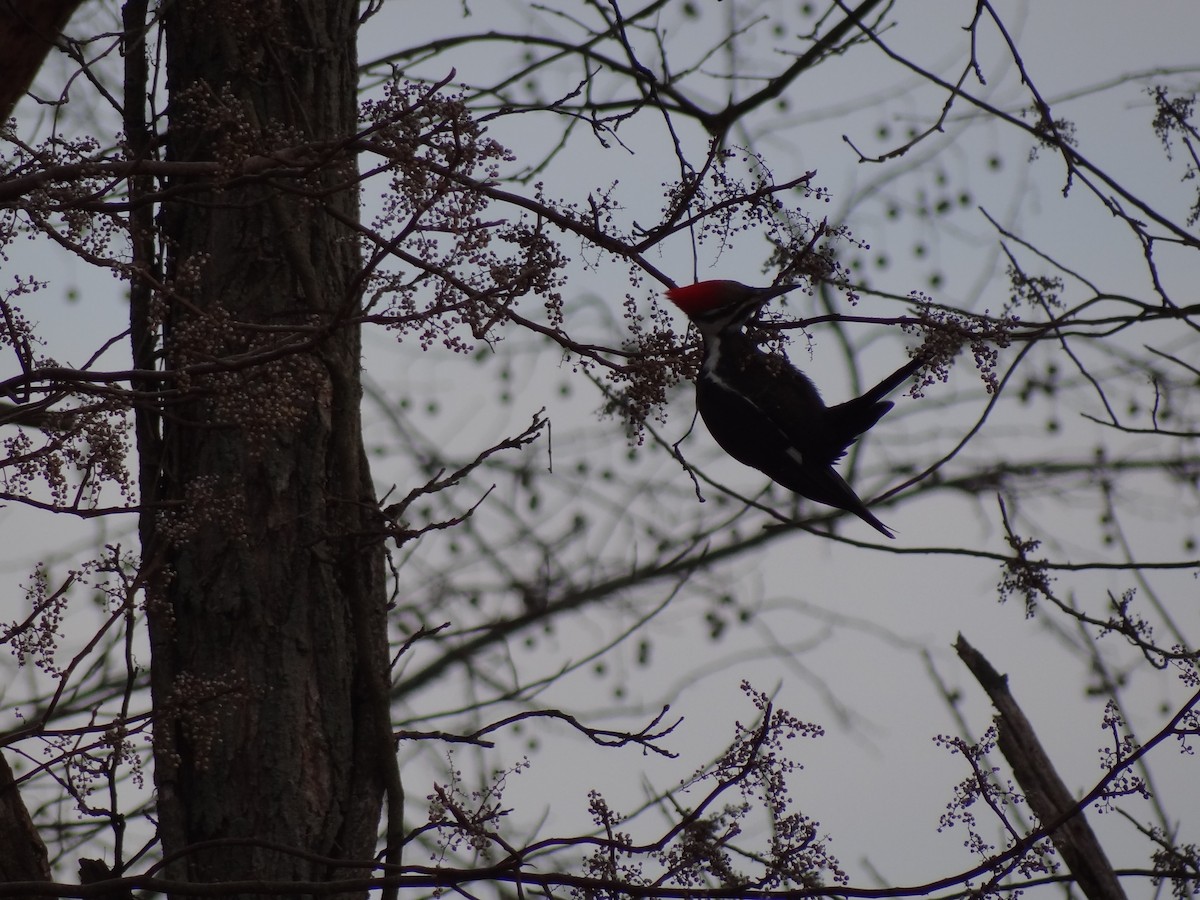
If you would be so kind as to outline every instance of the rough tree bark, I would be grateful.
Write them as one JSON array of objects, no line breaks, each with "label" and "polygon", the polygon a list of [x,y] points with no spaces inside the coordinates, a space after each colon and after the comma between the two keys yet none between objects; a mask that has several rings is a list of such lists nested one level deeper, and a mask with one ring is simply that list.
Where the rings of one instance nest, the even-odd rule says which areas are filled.
[{"label": "rough tree bark", "polygon": [[168,371],[193,373],[174,384],[186,399],[162,412],[160,446],[149,447],[151,429],[139,428],[139,443],[156,457],[155,472],[142,468],[143,498],[160,508],[143,526],[144,554],[159,567],[149,604],[160,832],[170,877],[194,880],[343,878],[362,873],[278,850],[278,846],[338,859],[370,859],[374,854],[389,756],[384,683],[387,667],[382,544],[366,538],[377,516],[360,427],[360,343],[357,328],[347,323],[358,306],[359,253],[348,229],[324,210],[357,217],[354,159],[326,160],[288,181],[250,183],[236,179],[238,159],[304,143],[346,137],[356,128],[356,0],[294,0],[282,4],[180,0],[164,5],[172,160],[227,160],[232,178],[203,190],[185,183],[159,217],[169,247],[164,302],[132,304],[163,327],[162,354]]},{"label": "rough tree bark", "polygon": [[958,654],[987,693],[997,711],[996,721],[998,745],[1025,794],[1029,806],[1044,826],[1064,820],[1049,836],[1085,896],[1091,900],[1126,900],[1126,896],[1106,855],[1082,810],[1076,811],[1077,800],[1062,780],[1024,713],[1009,690],[1006,675],[1002,675],[960,634],[955,645]]},{"label": "rough tree bark", "polygon": [[46,847],[35,827],[18,790],[13,773],[4,756],[0,753],[0,849],[0,884],[22,881],[51,881],[51,874]]},{"label": "rough tree bark", "polygon": [[0,120],[6,120],[35,77],[45,58],[72,14],[82,0],[0,0]]}]

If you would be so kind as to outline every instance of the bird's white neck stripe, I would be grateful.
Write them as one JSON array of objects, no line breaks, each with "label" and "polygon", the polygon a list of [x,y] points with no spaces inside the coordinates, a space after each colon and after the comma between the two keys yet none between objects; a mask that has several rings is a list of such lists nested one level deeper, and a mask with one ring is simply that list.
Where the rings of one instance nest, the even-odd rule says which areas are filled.
[{"label": "bird's white neck stripe", "polygon": [[724,390],[737,393],[736,388],[719,375],[719,366],[722,346],[719,333],[705,336],[706,353],[701,367],[700,376],[706,379],[711,383]]},{"label": "bird's white neck stripe", "polygon": [[719,332],[703,334],[705,345],[705,357],[701,367],[701,372],[719,381],[716,370],[719,364],[721,349],[721,338]]}]

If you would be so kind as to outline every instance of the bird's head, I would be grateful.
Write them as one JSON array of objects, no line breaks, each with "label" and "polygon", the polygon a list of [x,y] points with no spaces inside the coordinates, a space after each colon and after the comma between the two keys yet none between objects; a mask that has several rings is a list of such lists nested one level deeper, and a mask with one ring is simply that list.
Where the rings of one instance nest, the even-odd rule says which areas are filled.
[{"label": "bird's head", "polygon": [[777,285],[765,288],[752,287],[733,280],[709,280],[686,286],[672,288],[666,291],[666,296],[705,334],[717,333],[732,328],[740,328],[764,303],[788,290],[790,286]]}]

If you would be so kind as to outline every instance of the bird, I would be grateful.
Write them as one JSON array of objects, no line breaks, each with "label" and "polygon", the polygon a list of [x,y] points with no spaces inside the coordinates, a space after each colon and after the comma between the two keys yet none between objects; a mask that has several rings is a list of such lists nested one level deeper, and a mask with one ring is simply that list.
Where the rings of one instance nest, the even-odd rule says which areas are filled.
[{"label": "bird", "polygon": [[766,302],[786,292],[791,286],[752,287],[733,280],[710,280],[667,290],[666,295],[695,325],[703,340],[703,357],[695,380],[697,411],[717,444],[734,459],[760,471],[785,488],[810,500],[853,513],[890,539],[896,535],[870,511],[834,467],[852,443],[881,419],[895,404],[883,398],[920,369],[925,361],[916,357],[861,396],[834,406],[826,406],[813,382],[782,355],[763,352],[745,332],[743,327]]}]

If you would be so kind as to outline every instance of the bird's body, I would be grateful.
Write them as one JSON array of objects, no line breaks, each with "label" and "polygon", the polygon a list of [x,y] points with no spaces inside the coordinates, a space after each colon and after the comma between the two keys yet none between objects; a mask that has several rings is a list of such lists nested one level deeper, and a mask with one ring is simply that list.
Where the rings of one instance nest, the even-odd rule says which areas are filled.
[{"label": "bird's body", "polygon": [[813,382],[783,357],[762,352],[743,331],[744,324],[761,305],[781,292],[777,289],[754,289],[736,282],[715,281],[669,290],[668,295],[695,323],[704,341],[704,358],[696,380],[697,410],[714,439],[730,456],[762,472],[782,486],[809,499],[854,513],[890,538],[894,534],[876,518],[833,467],[859,435],[868,430],[894,405],[883,398],[919,369],[922,363],[915,359],[858,398],[827,408]]}]

